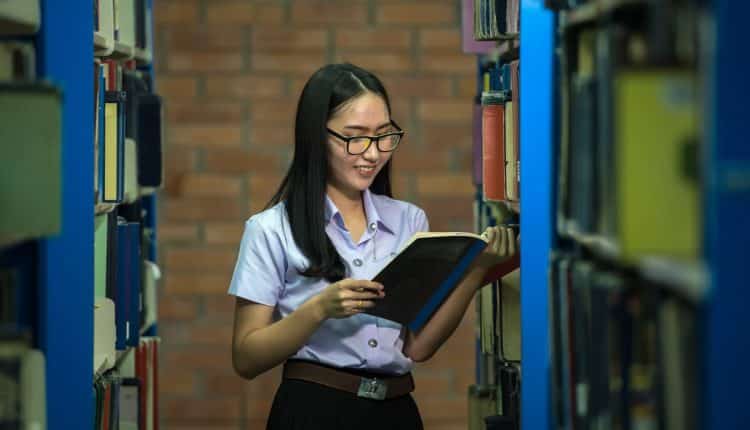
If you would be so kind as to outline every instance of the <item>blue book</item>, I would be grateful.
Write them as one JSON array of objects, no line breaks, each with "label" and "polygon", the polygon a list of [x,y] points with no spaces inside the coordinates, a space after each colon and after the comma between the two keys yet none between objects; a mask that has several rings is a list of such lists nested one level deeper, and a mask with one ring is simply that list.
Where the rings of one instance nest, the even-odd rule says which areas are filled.
[{"label": "blue book", "polygon": [[475,260],[487,246],[488,242],[484,237],[473,233],[455,232],[421,232],[416,234],[404,245],[402,249],[372,280],[383,285],[385,290],[385,297],[375,301],[377,305],[365,313],[393,321],[409,327],[414,332],[419,331],[428,321],[468,272]]},{"label": "blue book", "polygon": [[139,342],[140,318],[141,267],[140,234],[140,224],[136,222],[127,222],[121,219],[118,223],[118,230],[117,247],[118,251],[117,266],[117,285],[115,302],[116,324],[116,349],[121,350],[138,346]]}]

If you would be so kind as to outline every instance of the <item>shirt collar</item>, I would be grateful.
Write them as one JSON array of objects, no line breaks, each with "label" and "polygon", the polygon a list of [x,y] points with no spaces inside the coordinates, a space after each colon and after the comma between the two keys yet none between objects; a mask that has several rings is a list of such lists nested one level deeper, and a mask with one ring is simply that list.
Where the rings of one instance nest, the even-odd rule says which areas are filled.
[{"label": "shirt collar", "polygon": [[[378,209],[378,205],[377,198],[373,196],[370,190],[366,189],[362,195],[368,226],[375,223],[386,230],[392,233],[394,231],[391,225],[382,218]],[[344,222],[339,210],[327,194],[325,196],[325,219],[326,223],[330,222],[332,218],[335,220],[340,227],[344,227]]]}]

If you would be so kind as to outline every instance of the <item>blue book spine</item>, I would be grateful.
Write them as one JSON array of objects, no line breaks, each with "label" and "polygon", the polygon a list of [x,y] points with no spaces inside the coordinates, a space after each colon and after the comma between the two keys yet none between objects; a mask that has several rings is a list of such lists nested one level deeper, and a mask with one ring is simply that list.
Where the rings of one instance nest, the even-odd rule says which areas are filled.
[{"label": "blue book spine", "polygon": [[483,242],[478,242],[470,248],[451,274],[440,286],[413,320],[408,326],[412,331],[416,333],[422,328],[437,309],[444,301],[457,284],[459,280],[463,277],[478,254],[482,252],[487,244]]},{"label": "blue book spine", "polygon": [[130,276],[127,266],[129,257],[128,251],[130,246],[126,223],[118,223],[117,232],[118,237],[117,244],[117,288],[115,300],[116,336],[116,350],[125,350],[128,344],[129,324],[129,312],[130,306],[129,295],[130,289],[128,285]]},{"label": "blue book spine", "polygon": [[141,291],[141,267],[142,261],[141,257],[140,234],[140,224],[136,222],[128,223],[128,265],[123,269],[128,273],[129,280],[128,289],[130,290],[129,303],[129,319],[130,331],[127,344],[133,347],[138,347],[140,339]]}]

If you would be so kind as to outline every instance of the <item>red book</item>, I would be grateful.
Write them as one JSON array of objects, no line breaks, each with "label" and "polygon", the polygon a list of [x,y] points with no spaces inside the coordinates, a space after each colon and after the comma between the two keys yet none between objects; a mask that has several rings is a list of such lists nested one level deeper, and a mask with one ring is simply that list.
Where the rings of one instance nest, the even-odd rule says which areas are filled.
[{"label": "red book", "polygon": [[504,113],[504,106],[501,104],[485,104],[483,99],[482,127],[483,190],[484,198],[486,200],[500,201],[505,200],[505,164],[504,143],[505,138]]}]

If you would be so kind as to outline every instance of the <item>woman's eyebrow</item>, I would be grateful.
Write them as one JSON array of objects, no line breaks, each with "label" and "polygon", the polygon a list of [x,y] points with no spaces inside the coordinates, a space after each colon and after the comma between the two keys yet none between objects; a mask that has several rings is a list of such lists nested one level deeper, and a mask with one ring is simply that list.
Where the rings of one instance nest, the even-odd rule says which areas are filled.
[{"label": "woman's eyebrow", "polygon": [[[348,129],[360,131],[366,131],[370,128],[364,126],[358,125],[348,125],[343,127],[345,128],[343,129]],[[381,124],[374,130],[379,130],[386,127],[391,125],[391,122]]]}]

